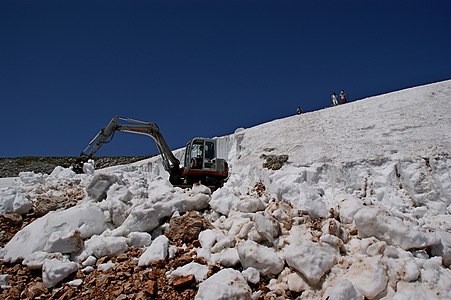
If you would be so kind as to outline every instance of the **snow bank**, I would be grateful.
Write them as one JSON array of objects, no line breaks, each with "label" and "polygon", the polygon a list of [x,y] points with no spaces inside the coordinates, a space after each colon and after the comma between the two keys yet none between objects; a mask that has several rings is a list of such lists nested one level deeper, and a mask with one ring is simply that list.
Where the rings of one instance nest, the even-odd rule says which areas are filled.
[{"label": "snow bank", "polygon": [[[14,185],[0,188],[0,213],[26,213],[42,194],[57,200],[73,186],[84,189],[83,199],[75,207],[49,213],[23,228],[0,252],[2,259],[9,262],[24,259],[23,265],[43,270],[43,279],[47,286],[54,286],[79,267],[89,273],[99,257],[119,255],[132,246],[146,249],[137,263],[144,268],[156,261],[173,257],[176,247],[164,234],[169,219],[191,210],[197,211],[212,225],[198,234],[200,247],[193,250],[204,264],[191,262],[167,273],[169,277],[194,275],[198,284],[196,299],[252,299],[260,296],[254,285],[265,284],[266,297],[289,297],[295,293],[302,293],[302,297],[314,299],[406,299],[410,298],[439,299],[451,298],[451,233],[451,160],[448,153],[451,148],[451,81],[440,83],[371,98],[328,109],[277,120],[248,129],[238,129],[234,134],[218,139],[218,147],[230,165],[230,177],[223,187],[213,192],[204,186],[195,186],[191,189],[180,189],[171,185],[157,158],[144,162],[76,175],[63,168],[56,168],[50,176],[23,172]],[[268,155],[289,157],[277,170],[271,170],[263,166]],[[208,277],[208,265],[220,265],[220,271]]]}]

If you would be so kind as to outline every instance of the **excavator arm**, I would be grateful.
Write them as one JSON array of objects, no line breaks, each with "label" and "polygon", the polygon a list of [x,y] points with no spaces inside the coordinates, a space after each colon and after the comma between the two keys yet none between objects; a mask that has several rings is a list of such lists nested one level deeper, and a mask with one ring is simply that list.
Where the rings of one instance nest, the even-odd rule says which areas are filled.
[{"label": "excavator arm", "polygon": [[174,155],[170,149],[158,127],[155,123],[147,122],[115,116],[111,120],[106,127],[101,129],[96,135],[88,144],[86,148],[82,151],[73,170],[78,171],[82,170],[82,164],[92,157],[98,150],[102,146],[110,141],[116,131],[126,132],[146,135],[152,138],[155,142],[162,158],[164,169],[168,171],[172,179],[175,180],[180,176],[180,162]]}]

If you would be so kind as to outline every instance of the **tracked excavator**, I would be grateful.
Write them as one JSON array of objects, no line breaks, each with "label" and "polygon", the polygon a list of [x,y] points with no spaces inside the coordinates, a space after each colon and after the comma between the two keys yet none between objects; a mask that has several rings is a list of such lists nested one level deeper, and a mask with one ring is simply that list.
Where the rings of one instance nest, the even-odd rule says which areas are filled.
[{"label": "tracked excavator", "polygon": [[73,170],[77,173],[83,173],[83,164],[93,157],[99,148],[112,140],[116,131],[146,135],[152,138],[155,142],[162,158],[162,163],[165,169],[169,174],[169,179],[172,184],[176,186],[184,186],[199,182],[209,186],[221,187],[228,176],[228,163],[223,159],[217,158],[217,151],[216,140],[212,139],[197,137],[189,141],[186,146],[185,152],[184,167],[180,166],[180,162],[173,154],[165,140],[157,124],[150,122],[146,122],[133,119],[116,116],[111,120],[106,127],[100,130],[81,153],[73,166]]}]

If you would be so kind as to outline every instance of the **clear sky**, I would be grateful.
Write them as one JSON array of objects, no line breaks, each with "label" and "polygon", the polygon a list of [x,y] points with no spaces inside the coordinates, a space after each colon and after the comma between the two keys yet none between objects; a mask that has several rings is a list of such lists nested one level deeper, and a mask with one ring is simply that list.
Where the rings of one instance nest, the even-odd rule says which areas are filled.
[{"label": "clear sky", "polygon": [[[409,87],[451,79],[451,1],[380,0],[338,1],[250,1],[246,0],[211,1],[113,1],[34,1],[2,0],[0,4],[0,90],[2,134],[0,157],[33,156],[76,156],[97,132],[115,115],[156,122],[172,150],[183,146],[194,136],[214,137],[233,133],[237,128],[248,127],[295,114],[298,104],[307,112],[330,106],[330,94],[345,89],[351,101]],[[150,138],[119,132],[110,144],[104,146],[96,155],[147,155],[156,153],[156,147]]]}]

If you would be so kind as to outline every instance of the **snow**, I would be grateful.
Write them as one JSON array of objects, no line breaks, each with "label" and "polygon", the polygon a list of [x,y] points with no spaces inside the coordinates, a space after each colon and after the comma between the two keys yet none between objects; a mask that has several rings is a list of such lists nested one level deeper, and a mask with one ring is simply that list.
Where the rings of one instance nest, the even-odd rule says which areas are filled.
[{"label": "snow", "polygon": [[[240,128],[230,135],[217,138],[220,155],[229,162],[231,175],[223,187],[213,192],[207,187],[198,184],[191,189],[172,187],[158,157],[127,165],[95,170],[92,161],[85,166],[87,174],[78,175],[59,166],[49,175],[24,172],[19,177],[0,180],[0,213],[25,214],[41,195],[56,196],[74,186],[83,187],[84,197],[75,207],[51,212],[23,228],[0,252],[0,258],[8,262],[20,261],[29,268],[42,269],[45,286],[55,286],[71,273],[81,268],[87,273],[101,256],[117,256],[133,246],[145,249],[138,262],[141,268],[174,254],[176,249],[162,233],[169,219],[191,210],[199,211],[213,226],[200,232],[197,256],[205,260],[205,264],[190,263],[170,272],[166,276],[194,275],[199,288],[196,299],[245,299],[258,298],[259,293],[250,287],[267,278],[268,294],[283,295],[289,290],[301,294],[304,299],[414,299],[451,299],[451,161],[449,154],[451,147],[451,80],[351,102],[347,104],[277,120],[250,128]],[[273,170],[262,167],[268,155],[287,155],[288,159],[280,169]],[[207,265],[220,265],[220,271],[208,277]],[[184,153],[181,149],[174,152],[178,158]]]}]

